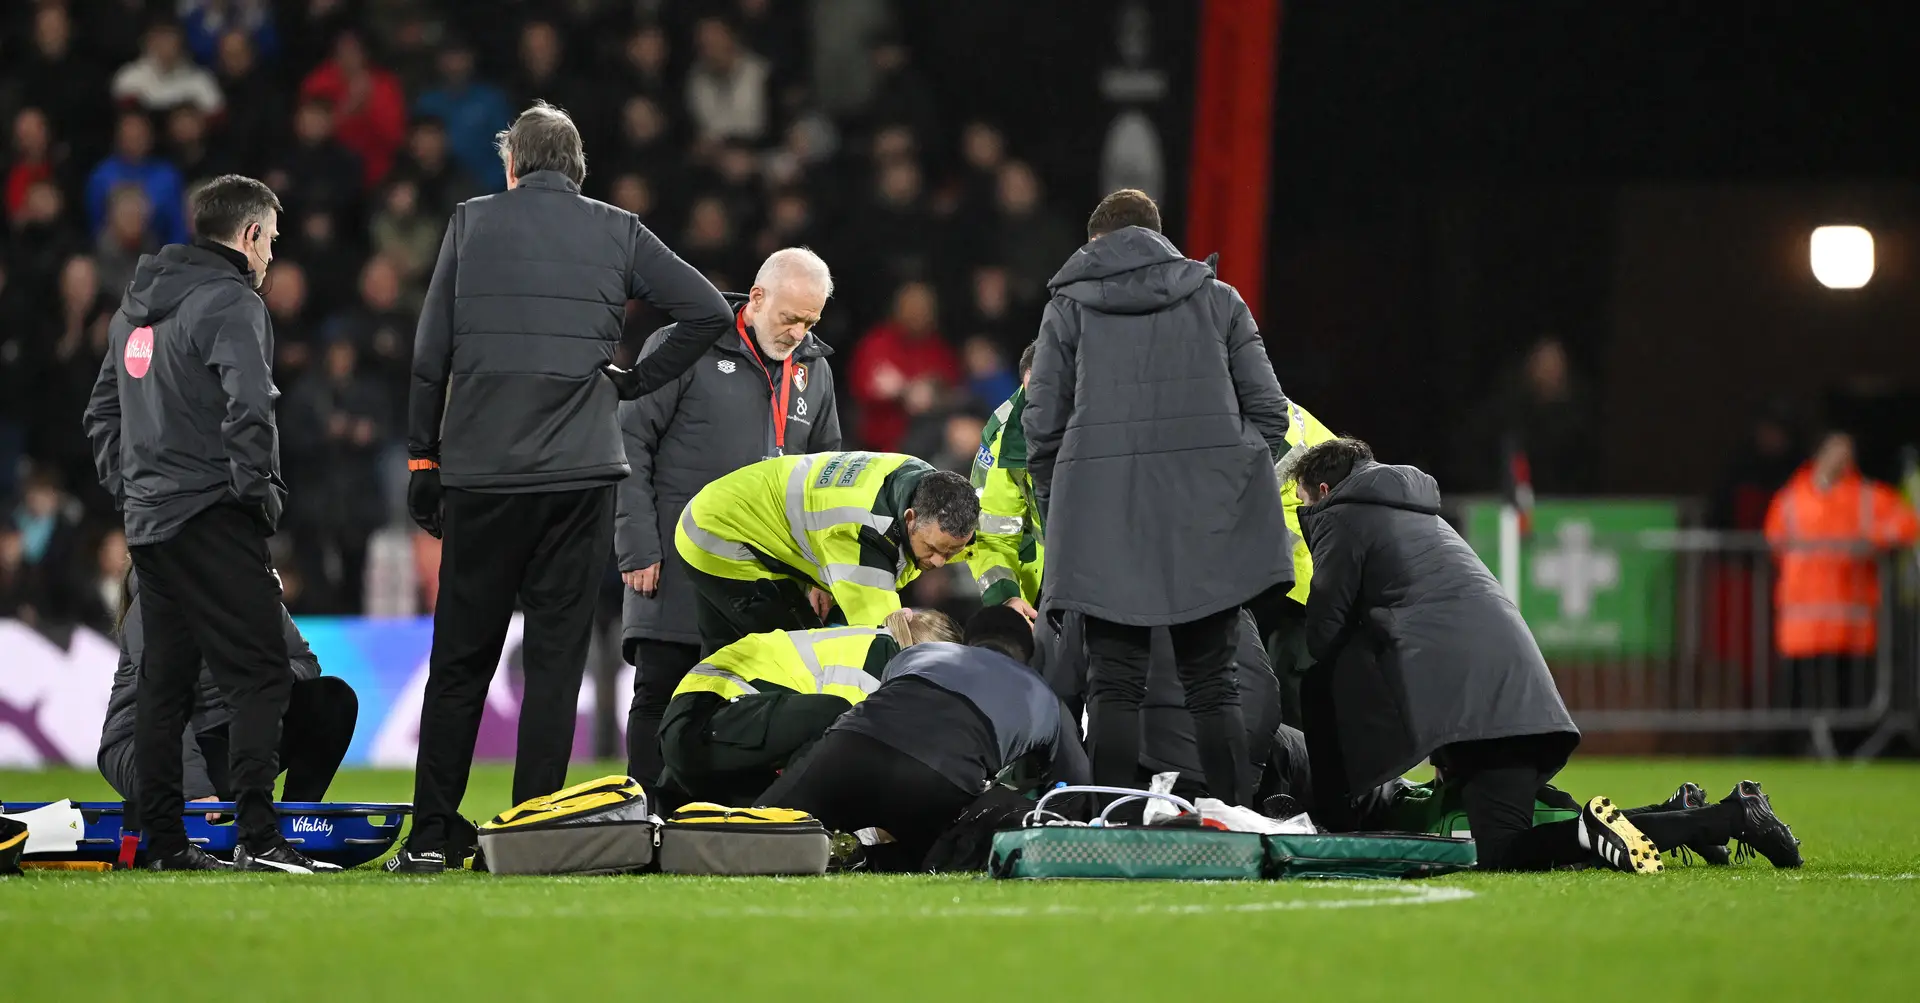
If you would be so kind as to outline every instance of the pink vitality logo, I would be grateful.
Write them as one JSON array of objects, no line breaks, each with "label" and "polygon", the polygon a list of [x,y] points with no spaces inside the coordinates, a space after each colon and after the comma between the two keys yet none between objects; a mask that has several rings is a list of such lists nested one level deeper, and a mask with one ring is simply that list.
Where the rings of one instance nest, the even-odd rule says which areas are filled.
[{"label": "pink vitality logo", "polygon": [[149,370],[154,349],[153,330],[152,326],[143,326],[134,329],[129,335],[124,352],[124,363],[129,376],[138,379],[144,377]]}]

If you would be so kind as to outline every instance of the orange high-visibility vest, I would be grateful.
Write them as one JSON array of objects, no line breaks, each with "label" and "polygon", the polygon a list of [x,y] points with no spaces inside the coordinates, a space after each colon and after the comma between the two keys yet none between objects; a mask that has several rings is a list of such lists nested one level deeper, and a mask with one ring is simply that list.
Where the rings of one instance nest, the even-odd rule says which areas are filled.
[{"label": "orange high-visibility vest", "polygon": [[1780,568],[1775,599],[1775,637],[1780,655],[1790,658],[1872,654],[1876,651],[1880,590],[1877,559],[1884,550],[1911,546],[1920,534],[1920,521],[1891,488],[1868,480],[1852,469],[1824,490],[1817,487],[1810,467],[1803,467],[1771,501],[1764,528]]}]

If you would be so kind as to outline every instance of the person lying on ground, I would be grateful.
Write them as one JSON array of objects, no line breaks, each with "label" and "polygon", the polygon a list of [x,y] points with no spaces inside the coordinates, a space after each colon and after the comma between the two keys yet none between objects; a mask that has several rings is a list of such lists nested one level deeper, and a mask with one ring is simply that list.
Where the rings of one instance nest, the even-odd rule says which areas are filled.
[{"label": "person lying on ground", "polygon": [[949,617],[934,610],[896,610],[881,627],[836,627],[751,634],[711,654],[687,673],[669,702],[660,727],[662,778],[654,794],[664,812],[692,800],[747,806],[793,758],[817,741],[843,712],[863,701],[881,685],[883,670],[902,649],[926,642],[959,640],[960,631]]},{"label": "person lying on ground", "polygon": [[[322,801],[350,745],[357,720],[357,696],[346,680],[324,674],[308,643],[282,605],[280,618],[294,680],[287,710],[280,723],[278,761],[284,773],[282,801]],[[138,802],[138,769],[135,757],[136,703],[145,645],[145,628],[137,574],[128,572],[119,627],[120,657],[110,695],[96,764],[106,780],[127,801]],[[232,800],[234,793],[229,781],[229,726],[232,712],[209,670],[203,666],[181,746],[185,798],[190,801]]]},{"label": "person lying on ground", "polygon": [[923,643],[893,658],[878,689],[832,725],[823,739],[758,798],[759,804],[809,811],[832,830],[847,833],[869,828],[884,830],[894,843],[869,857],[873,869],[919,869],[929,849],[956,818],[1012,766],[1026,765],[1044,779],[1040,786],[1087,783],[1091,775],[1076,721],[1029,663],[1033,653],[1032,628],[1024,616],[1010,605],[987,606],[967,623],[966,644]]}]

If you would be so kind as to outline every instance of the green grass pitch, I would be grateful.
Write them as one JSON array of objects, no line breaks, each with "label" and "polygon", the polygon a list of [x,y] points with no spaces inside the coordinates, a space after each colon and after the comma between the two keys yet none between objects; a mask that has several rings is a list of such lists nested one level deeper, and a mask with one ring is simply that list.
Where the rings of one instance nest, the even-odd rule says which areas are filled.
[{"label": "green grass pitch", "polygon": [[[1626,806],[1659,800],[1690,778],[1718,797],[1739,778],[1759,779],[1805,844],[1806,869],[1778,872],[1758,858],[1727,869],[1678,866],[1651,878],[1596,872],[1464,876],[1405,883],[1024,883],[965,878],[854,875],[816,879],[506,878],[463,873],[404,880],[371,868],[329,877],[37,873],[0,881],[0,1000],[30,1002],[85,999],[440,1000],[926,1000],[1697,999],[1910,999],[1920,964],[1920,764],[1861,766],[1725,760],[1617,760],[1577,759],[1560,783],[1581,797],[1604,792]],[[0,796],[17,800],[112,797],[96,774],[0,772]],[[408,800],[411,781],[404,772],[344,773],[331,793],[342,800]],[[477,771],[465,812],[482,818],[505,806],[508,772],[491,766]],[[581,765],[576,780],[615,770]]]}]

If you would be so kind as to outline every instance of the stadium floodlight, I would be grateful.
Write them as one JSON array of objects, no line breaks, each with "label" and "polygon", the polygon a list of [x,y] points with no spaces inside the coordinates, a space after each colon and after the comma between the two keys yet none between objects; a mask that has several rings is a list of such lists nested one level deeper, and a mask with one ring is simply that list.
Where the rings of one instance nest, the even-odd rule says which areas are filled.
[{"label": "stadium floodlight", "polygon": [[1834,289],[1855,289],[1863,287],[1873,276],[1875,265],[1874,240],[1868,229],[1857,226],[1821,226],[1812,231],[1810,246],[1811,268],[1818,281],[1826,287]]}]

